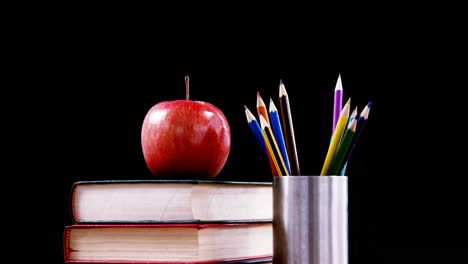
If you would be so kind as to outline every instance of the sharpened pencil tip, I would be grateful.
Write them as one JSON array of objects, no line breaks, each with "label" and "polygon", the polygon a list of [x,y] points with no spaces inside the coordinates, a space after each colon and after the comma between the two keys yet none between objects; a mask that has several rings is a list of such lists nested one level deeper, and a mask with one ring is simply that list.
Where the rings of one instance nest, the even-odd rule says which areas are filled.
[{"label": "sharpened pencil tip", "polygon": [[277,109],[272,98],[270,98],[269,108],[269,112],[277,112]]},{"label": "sharpened pencil tip", "polygon": [[252,113],[244,104],[245,109],[245,113],[247,118],[248,123],[252,122],[252,121],[256,120],[255,116]]},{"label": "sharpened pencil tip", "polygon": [[341,77],[340,73],[338,76],[337,83],[336,82],[335,90],[343,90],[341,78]]},{"label": "sharpened pencil tip", "polygon": [[368,119],[370,108],[371,102],[369,102],[364,108],[361,113],[360,116],[361,116],[366,120]]},{"label": "sharpened pencil tip", "polygon": [[266,107],[266,106],[262,98],[261,97],[259,92],[257,90],[257,107]]},{"label": "sharpened pencil tip", "polygon": [[372,101],[369,101],[367,105],[369,108],[371,107],[372,103]]},{"label": "sharpened pencil tip", "polygon": [[340,116],[345,116],[345,117],[349,118],[350,110],[350,103],[351,98],[350,97],[342,109],[340,113]]},{"label": "sharpened pencil tip", "polygon": [[279,89],[279,97],[287,96],[287,94],[284,83],[282,82],[280,82]]},{"label": "sharpened pencil tip", "polygon": [[358,110],[357,106],[356,106],[351,114],[351,117],[357,117],[358,111]]},{"label": "sharpened pencil tip", "polygon": [[266,128],[268,125],[268,124],[265,118],[261,115],[259,117],[260,121],[260,125],[262,129]]}]

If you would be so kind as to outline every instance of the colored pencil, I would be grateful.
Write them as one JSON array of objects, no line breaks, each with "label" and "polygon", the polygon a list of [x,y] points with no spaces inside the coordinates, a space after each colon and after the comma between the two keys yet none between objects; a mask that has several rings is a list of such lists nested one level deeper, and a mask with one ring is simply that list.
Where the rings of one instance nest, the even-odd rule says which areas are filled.
[{"label": "colored pencil", "polygon": [[266,106],[266,105],[263,100],[259,92],[257,90],[257,102],[256,106],[257,108],[257,112],[259,116],[263,116],[268,125],[269,124],[270,124],[268,113]]},{"label": "colored pencil", "polygon": [[329,146],[323,166],[320,174],[321,176],[325,176],[327,174],[332,160],[335,155],[338,146],[340,142],[348,121],[350,113],[350,105],[351,99],[348,99],[347,103],[344,106],[340,113],[340,118],[339,118]]},{"label": "colored pencil", "polygon": [[343,162],[344,162],[343,168],[341,174],[344,175],[344,171],[346,168],[350,158],[357,144],[358,139],[359,139],[365,125],[368,119],[370,110],[372,105],[372,104],[371,100],[363,109],[359,115],[358,119],[357,120],[357,133],[354,138],[351,146],[347,153],[345,158]]},{"label": "colored pencil", "polygon": [[[351,113],[347,122],[346,127],[348,126],[353,119],[357,117],[357,112],[358,114],[357,107],[355,107],[353,111]],[[332,136],[330,139],[331,141]]]},{"label": "colored pencil", "polygon": [[346,127],[349,126],[349,125],[353,119],[357,118],[358,114],[358,110],[357,109],[359,108],[355,107],[353,111],[351,113],[349,117],[347,122]]},{"label": "colored pencil", "polygon": [[353,119],[346,128],[341,141],[337,149],[335,156],[334,156],[328,171],[326,175],[338,175],[338,173],[342,167],[343,160],[344,160],[350,146],[353,138],[355,134],[356,130],[357,119]]},{"label": "colored pencil", "polygon": [[349,119],[347,124],[348,126],[350,122],[358,116],[358,107],[355,107],[353,111],[351,113],[349,117]]},{"label": "colored pencil", "polygon": [[334,90],[334,96],[333,115],[333,120],[332,135],[334,131],[337,123],[340,116],[340,113],[342,109],[343,87],[342,89],[342,86],[341,77],[339,73],[338,79]]},{"label": "colored pencil", "polygon": [[275,165],[279,172],[279,176],[288,176],[289,174],[288,172],[280,151],[275,139],[272,131],[269,125],[263,117],[264,116],[259,117],[260,121],[260,125],[263,131],[264,138],[267,146],[268,147]]},{"label": "colored pencil", "polygon": [[290,164],[291,175],[300,175],[300,169],[296,146],[295,136],[291,110],[289,102],[289,98],[282,80],[280,80],[279,89],[279,96],[280,106],[281,120],[283,129],[287,152],[287,154]]},{"label": "colored pencil", "polygon": [[264,139],[263,132],[257,120],[250,110],[244,105],[247,121],[250,128],[253,133],[258,144],[264,153],[266,158],[267,158],[273,176],[278,176],[278,171],[276,167],[274,165],[271,155],[268,150]]},{"label": "colored pencil", "polygon": [[279,116],[278,111],[274,103],[272,98],[270,98],[269,108],[269,112],[271,128],[272,130],[277,143],[280,150],[289,174],[291,174],[290,165],[287,153],[284,137],[282,130],[281,122]]},{"label": "colored pencil", "polygon": [[262,131],[259,124],[257,120],[250,110],[244,105],[247,121],[250,128],[253,133],[258,144],[264,153],[266,158],[267,156],[266,146],[263,137]]},{"label": "colored pencil", "polygon": [[[351,114],[348,120],[347,125],[348,126],[353,119],[358,118],[359,118],[358,113],[358,109],[356,106],[355,108]],[[343,166],[342,167],[342,171],[341,169],[340,175],[342,175],[343,176],[345,172],[346,168],[346,164],[345,162]]]}]

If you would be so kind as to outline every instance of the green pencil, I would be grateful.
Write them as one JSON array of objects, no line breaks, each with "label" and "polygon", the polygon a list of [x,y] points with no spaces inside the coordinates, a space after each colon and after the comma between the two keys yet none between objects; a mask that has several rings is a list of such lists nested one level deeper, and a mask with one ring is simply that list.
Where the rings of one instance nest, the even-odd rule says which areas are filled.
[{"label": "green pencil", "polygon": [[347,152],[351,144],[352,140],[353,137],[356,131],[356,129],[357,119],[354,118],[349,124],[346,129],[343,136],[341,141],[338,147],[329,169],[327,175],[338,175],[339,172]]}]

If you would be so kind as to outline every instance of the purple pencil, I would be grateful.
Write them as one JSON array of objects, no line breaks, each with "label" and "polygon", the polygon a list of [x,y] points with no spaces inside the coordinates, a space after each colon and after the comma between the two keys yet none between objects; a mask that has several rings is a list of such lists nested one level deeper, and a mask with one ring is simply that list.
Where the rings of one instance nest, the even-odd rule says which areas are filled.
[{"label": "purple pencil", "polygon": [[335,87],[334,93],[333,120],[332,135],[334,131],[340,115],[341,109],[342,111],[342,105],[343,91],[340,73]]}]

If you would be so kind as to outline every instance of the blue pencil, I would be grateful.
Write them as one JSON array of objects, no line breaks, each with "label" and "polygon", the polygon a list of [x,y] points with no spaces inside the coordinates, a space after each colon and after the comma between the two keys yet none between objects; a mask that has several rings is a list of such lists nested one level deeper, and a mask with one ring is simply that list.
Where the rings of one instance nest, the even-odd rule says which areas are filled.
[{"label": "blue pencil", "polygon": [[347,165],[353,151],[357,144],[357,142],[362,132],[366,122],[367,122],[370,110],[372,103],[370,100],[368,103],[361,112],[357,118],[358,118],[357,122],[358,130],[356,133],[356,135],[353,140],[352,145],[349,149],[343,164],[344,164],[342,169],[341,171],[341,175],[344,175]]},{"label": "blue pencil", "polygon": [[269,108],[269,112],[271,127],[273,131],[274,136],[278,144],[278,146],[283,157],[284,161],[285,164],[289,174],[291,174],[290,164],[288,158],[286,146],[279,116],[278,111],[272,99],[270,98]]},{"label": "blue pencil", "polygon": [[255,137],[256,140],[259,145],[264,153],[268,161],[269,159],[265,143],[263,136],[263,134],[259,124],[255,117],[248,108],[244,105],[245,109],[246,116],[248,124]]}]

